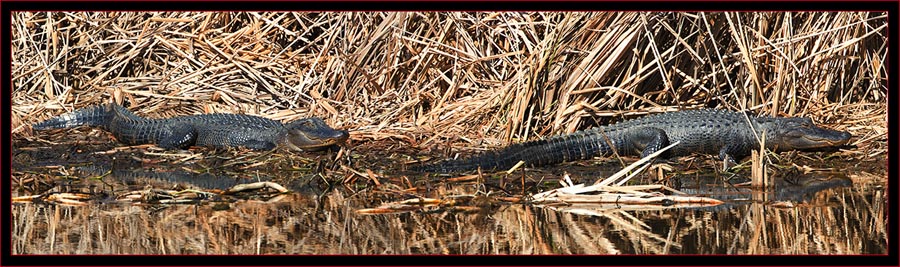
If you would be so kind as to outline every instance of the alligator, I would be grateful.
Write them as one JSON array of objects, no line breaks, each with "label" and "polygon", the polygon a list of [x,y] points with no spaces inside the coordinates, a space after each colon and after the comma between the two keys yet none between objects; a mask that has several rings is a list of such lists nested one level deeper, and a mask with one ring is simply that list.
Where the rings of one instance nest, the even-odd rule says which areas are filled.
[{"label": "alligator", "polygon": [[[65,174],[82,178],[93,177],[102,177],[103,182],[115,190],[122,186],[127,186],[130,190],[148,187],[157,188],[179,188],[207,190],[213,189],[226,190],[240,184],[256,182],[261,179],[250,179],[235,177],[222,173],[214,173],[208,172],[198,173],[190,172],[181,168],[167,168],[163,166],[144,165],[140,166],[135,166],[128,164],[98,162],[100,163],[81,166],[72,166],[71,171]],[[40,166],[34,170],[42,170]]]},{"label": "alligator", "polygon": [[758,138],[765,134],[765,145],[768,150],[779,152],[793,150],[819,150],[846,145],[851,137],[851,133],[818,127],[809,118],[757,116],[749,112],[739,112],[715,109],[699,109],[655,114],[602,127],[597,127],[568,134],[554,136],[546,139],[510,145],[504,149],[486,152],[472,157],[429,164],[414,165],[409,168],[414,171],[444,173],[470,171],[480,169],[484,171],[506,170],[523,161],[525,166],[536,167],[578,160],[590,159],[596,156],[638,156],[645,157],[675,142],[680,143],[661,154],[661,158],[671,158],[696,153],[717,155],[726,165],[749,155],[751,151],[760,147]]},{"label": "alligator", "polygon": [[[136,191],[143,191],[141,202],[150,204],[165,203],[193,203],[204,200],[232,202],[232,198],[223,198],[223,195],[234,195],[241,199],[249,198],[266,200],[273,196],[264,191],[245,195],[236,193],[252,190],[257,187],[250,185],[259,182],[273,182],[290,191],[304,193],[319,192],[317,187],[308,183],[316,177],[316,173],[273,177],[265,174],[256,173],[252,175],[210,169],[198,172],[176,166],[145,164],[136,165],[128,161],[117,161],[115,162],[98,162],[90,164],[29,166],[25,168],[26,172],[36,174],[45,173],[49,170],[59,170],[48,177],[55,178],[51,184],[54,192],[62,192],[87,193],[99,203],[117,203],[126,195],[132,195]],[[167,190],[188,190],[199,193],[198,197],[189,195],[181,197],[165,192]],[[159,201],[172,198],[191,201]],[[198,190],[215,194],[203,194]]]},{"label": "alligator", "polygon": [[160,119],[151,119],[138,116],[120,105],[113,103],[109,104],[85,107],[33,125],[33,130],[67,129],[82,126],[92,126],[101,128],[112,133],[119,142],[130,145],[154,144],[167,149],[185,149],[191,146],[202,146],[222,148],[244,147],[255,150],[271,150],[281,146],[297,151],[308,151],[321,150],[343,142],[350,136],[346,130],[336,130],[327,125],[322,119],[314,117],[301,119],[283,124],[277,121],[253,115],[218,113],[183,116]]},{"label": "alligator", "polygon": [[712,198],[726,202],[722,204],[710,207],[700,207],[696,209],[707,211],[731,211],[736,207],[762,201],[804,203],[827,201],[820,198],[814,198],[820,192],[832,189],[850,187],[854,184],[852,180],[842,173],[834,173],[826,174],[813,172],[808,174],[792,175],[783,179],[775,179],[772,187],[765,190],[742,186],[735,186],[743,182],[749,182],[750,178],[735,178],[725,181],[720,177],[713,175],[691,175],[685,176],[677,175],[669,180],[673,183],[672,187],[683,193],[692,195]]}]

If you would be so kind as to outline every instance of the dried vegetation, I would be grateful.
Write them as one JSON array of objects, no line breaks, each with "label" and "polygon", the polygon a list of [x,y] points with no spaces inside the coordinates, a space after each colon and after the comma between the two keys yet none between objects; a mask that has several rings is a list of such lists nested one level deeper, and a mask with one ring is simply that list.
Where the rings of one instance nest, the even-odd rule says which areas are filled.
[{"label": "dried vegetation", "polygon": [[[519,139],[533,139],[618,120],[624,116],[704,106],[737,110],[753,109],[761,113],[808,116],[842,130],[850,130],[862,146],[886,139],[887,15],[879,12],[828,12],[756,13],[588,13],[588,12],[388,13],[360,12],[306,13],[18,12],[12,15],[13,138],[33,135],[28,125],[67,110],[111,101],[126,102],[139,114],[151,117],[220,112],[257,114],[283,121],[306,116],[323,116],[333,126],[351,129],[354,141],[391,138],[421,148],[456,146],[499,146]],[[871,149],[886,148],[878,142]]]}]

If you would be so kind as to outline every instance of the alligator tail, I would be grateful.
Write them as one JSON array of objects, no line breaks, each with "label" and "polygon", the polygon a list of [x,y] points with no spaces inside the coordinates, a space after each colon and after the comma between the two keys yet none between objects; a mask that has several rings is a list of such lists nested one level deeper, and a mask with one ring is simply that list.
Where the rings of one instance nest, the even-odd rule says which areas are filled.
[{"label": "alligator tail", "polygon": [[35,130],[41,130],[58,129],[73,128],[79,126],[94,126],[108,129],[109,123],[115,115],[110,106],[104,105],[98,105],[79,109],[72,112],[61,115],[33,125],[32,128]]},{"label": "alligator tail", "polygon": [[598,134],[593,131],[581,131],[573,134],[553,137],[549,139],[532,141],[513,145],[499,151],[490,151],[469,158],[458,160],[452,160],[431,164],[412,166],[411,169],[415,171],[439,173],[445,173],[481,169],[485,171],[489,171],[509,169],[516,165],[519,161],[523,161],[525,166],[535,167],[575,160],[589,159],[595,156],[610,154],[612,151],[605,141],[598,138]]},{"label": "alligator tail", "polygon": [[412,166],[411,169],[415,171],[437,173],[445,173],[472,170],[481,169],[485,171],[489,171],[499,169],[507,169],[517,164],[520,159],[522,154],[531,148],[528,142],[524,144],[514,144],[500,151],[490,151],[464,159],[450,160],[429,164]]}]

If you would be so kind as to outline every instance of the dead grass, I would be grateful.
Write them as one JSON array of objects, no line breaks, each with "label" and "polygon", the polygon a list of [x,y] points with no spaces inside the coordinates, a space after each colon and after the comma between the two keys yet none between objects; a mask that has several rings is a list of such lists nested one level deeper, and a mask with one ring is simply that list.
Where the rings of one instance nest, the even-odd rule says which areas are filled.
[{"label": "dead grass", "polygon": [[111,101],[126,102],[140,115],[156,117],[213,112],[258,114],[281,121],[317,115],[336,127],[350,129],[354,140],[395,138],[427,149],[446,142],[475,146],[482,140],[490,146],[566,132],[616,120],[623,116],[687,108],[712,107],[782,115],[803,115],[861,137],[858,145],[876,144],[886,139],[887,49],[887,14],[866,12],[722,13],[596,13],[574,12],[376,13],[340,12],[334,13],[34,12],[16,12],[12,19],[12,132],[14,139],[33,135],[28,125],[72,109]]}]

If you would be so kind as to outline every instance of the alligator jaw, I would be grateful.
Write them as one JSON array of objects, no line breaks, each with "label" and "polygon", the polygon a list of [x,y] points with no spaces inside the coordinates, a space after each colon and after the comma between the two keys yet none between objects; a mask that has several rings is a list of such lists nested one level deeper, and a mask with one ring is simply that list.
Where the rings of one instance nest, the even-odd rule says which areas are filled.
[{"label": "alligator jaw", "polygon": [[844,138],[840,139],[821,138],[811,137],[803,137],[811,142],[820,143],[822,148],[823,147],[840,146],[847,144],[849,141],[849,137],[845,139]]},{"label": "alligator jaw", "polygon": [[349,138],[349,133],[345,130],[336,130],[329,127],[326,129],[319,129],[316,131],[303,131],[295,129],[290,130],[283,143],[290,149],[296,151],[317,151],[326,149],[329,147],[343,143]]}]

